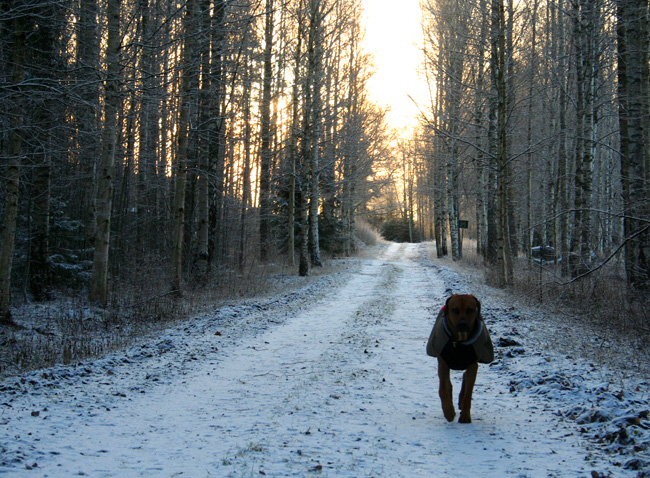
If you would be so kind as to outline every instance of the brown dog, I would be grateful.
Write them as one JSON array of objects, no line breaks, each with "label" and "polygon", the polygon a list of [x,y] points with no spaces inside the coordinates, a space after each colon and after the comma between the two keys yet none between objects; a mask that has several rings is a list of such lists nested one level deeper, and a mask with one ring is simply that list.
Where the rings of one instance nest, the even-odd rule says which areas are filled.
[{"label": "brown dog", "polygon": [[450,378],[450,369],[459,370],[465,370],[459,399],[460,423],[471,423],[471,402],[478,369],[478,363],[491,363],[494,359],[494,354],[492,341],[482,319],[480,301],[472,295],[452,295],[447,301],[437,318],[427,344],[427,354],[438,359],[438,373],[440,385],[439,392],[445,418],[449,421],[453,421],[456,413],[454,408],[452,396],[452,386]]}]

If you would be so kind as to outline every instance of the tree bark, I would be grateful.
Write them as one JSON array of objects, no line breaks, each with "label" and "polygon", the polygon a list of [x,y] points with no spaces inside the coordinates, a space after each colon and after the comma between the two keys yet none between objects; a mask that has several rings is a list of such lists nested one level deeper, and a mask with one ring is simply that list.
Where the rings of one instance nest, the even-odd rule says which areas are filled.
[{"label": "tree bark", "polygon": [[649,47],[648,0],[617,0],[617,9],[618,21],[617,25],[619,62],[619,118],[621,141],[621,177],[624,198],[624,234],[627,241],[625,245],[625,265],[628,285],[630,289],[643,292],[650,292],[650,231],[648,227],[650,215],[650,154],[648,150],[650,135],[650,107],[648,93],[650,88]]},{"label": "tree bark", "polygon": [[271,217],[271,161],[272,153],[271,149],[272,137],[271,112],[273,70],[272,66],[273,54],[274,8],[273,0],[266,0],[265,19],[265,44],[263,66],[262,100],[260,105],[261,123],[260,175],[259,184],[260,220],[259,224],[260,244],[260,258],[264,263],[268,260],[271,247],[270,221]]},{"label": "tree bark", "polygon": [[309,235],[310,260],[312,265],[318,267],[322,266],[320,254],[319,223],[320,189],[320,145],[322,133],[322,114],[321,91],[323,66],[322,49],[322,6],[318,0],[310,0],[310,21],[308,57],[308,79],[311,90],[310,115],[310,166],[311,176],[309,206],[309,220],[310,224]]},{"label": "tree bark", "polygon": [[497,254],[497,286],[502,287],[512,285],[513,279],[513,273],[512,252],[510,246],[509,217],[509,170],[506,108],[507,110],[507,97],[505,49],[506,34],[505,29],[505,16],[503,0],[492,0],[492,20],[493,24],[492,37],[492,62],[491,66],[497,97],[497,124],[496,129],[497,141],[496,162],[497,202],[496,212],[497,228],[496,234]]},{"label": "tree bark", "polygon": [[308,200],[309,192],[309,183],[310,165],[309,156],[303,152],[302,159],[302,165],[299,184],[300,198],[299,210],[300,212],[300,237],[299,272],[299,276],[308,276],[310,269],[309,244],[309,204]]},{"label": "tree bark", "polygon": [[594,137],[594,103],[596,47],[595,40],[597,33],[596,19],[599,11],[598,2],[591,0],[580,0],[574,3],[574,34],[577,46],[576,51],[577,122],[576,155],[574,231],[571,243],[570,270],[572,277],[577,277],[587,272],[590,267],[592,250],[591,245],[592,232],[590,207],[592,200],[593,149]]},{"label": "tree bark", "polygon": [[[287,244],[288,254],[288,263],[290,267],[295,267],[295,215],[297,179],[300,158],[298,147],[300,124],[300,102],[299,98],[300,86],[299,82],[302,53],[303,26],[303,2],[300,0],[298,7],[298,29],[293,61],[294,61],[293,71],[294,75],[294,79],[292,87],[292,110],[289,150],[290,172],[289,184],[288,213],[288,240]],[[302,214],[302,209],[300,206],[299,210]]]},{"label": "tree bark", "polygon": [[[33,208],[30,212],[32,223],[30,234],[29,271],[29,288],[35,301],[43,301],[51,299],[50,242],[50,210],[52,157],[55,143],[54,130],[58,127],[56,119],[60,112],[50,92],[39,95],[30,95],[32,105],[31,127],[35,129],[36,149],[33,154],[34,158],[30,196]],[[60,32],[56,23],[43,22],[38,25],[38,33],[34,35],[31,41],[33,45],[30,54],[30,59],[45,84],[57,82],[57,43]],[[46,1],[37,6],[37,14],[47,15],[52,13],[51,7]]]},{"label": "tree bark", "polygon": [[77,63],[78,79],[82,85],[81,100],[76,106],[77,124],[77,137],[74,147],[79,149],[79,160],[84,180],[83,198],[85,235],[84,249],[90,249],[94,243],[96,232],[97,171],[100,146],[98,138],[99,127],[98,123],[99,97],[100,89],[97,85],[96,79],[99,74],[99,67],[100,43],[97,22],[97,0],[85,0],[80,3],[77,33],[78,37],[77,46]]},{"label": "tree bark", "polygon": [[198,138],[199,144],[199,176],[197,180],[197,194],[198,198],[197,211],[197,232],[196,265],[198,280],[203,281],[207,278],[209,270],[209,176],[212,158],[214,112],[212,108],[214,103],[213,98],[215,92],[212,86],[212,68],[211,47],[212,36],[211,31],[213,27],[210,4],[210,0],[201,0],[200,16],[201,34],[199,38],[200,45],[199,52],[201,59],[201,83],[199,87],[199,122],[202,126],[202,135]]},{"label": "tree bark", "polygon": [[120,0],[108,0],[107,7],[108,32],[107,37],[107,69],[105,81],[105,97],[104,124],[102,130],[100,162],[97,195],[96,233],[92,274],[89,293],[89,298],[103,306],[108,303],[109,287],[108,275],[113,189],[114,164],[117,133],[117,116],[121,101],[120,86]]},{"label": "tree bark", "polygon": [[227,70],[224,50],[227,42],[224,22],[226,21],[229,2],[225,0],[216,0],[213,4],[212,30],[210,46],[211,68],[210,79],[211,85],[211,99],[210,110],[214,116],[209,127],[210,132],[209,141],[210,160],[207,175],[210,180],[208,203],[208,266],[218,265],[222,260],[224,255],[221,234],[224,227],[222,217],[224,198],[224,171],[226,140],[226,116],[227,112],[226,91],[225,87]]},{"label": "tree bark", "polygon": [[564,0],[559,0],[553,10],[556,38],[554,42],[557,46],[553,50],[555,54],[555,62],[558,73],[558,119],[559,125],[557,149],[557,191],[556,195],[557,209],[559,213],[558,224],[558,242],[556,246],[561,266],[562,274],[569,275],[570,223],[569,207],[570,201],[568,185],[569,165],[567,147],[567,106],[568,76],[566,54],[566,41],[564,13]]},{"label": "tree bark", "polygon": [[[476,165],[477,183],[476,224],[477,246],[477,253],[481,256],[486,257],[486,247],[487,240],[486,236],[487,224],[486,201],[486,174],[487,168],[485,163],[487,159],[484,154],[481,145],[482,132],[484,127],[483,110],[483,100],[485,93],[485,76],[484,72],[485,56],[485,45],[484,41],[487,37],[487,33],[489,30],[489,17],[483,16],[480,29],[480,37],[477,54],[477,70],[476,79],[477,83],[474,101],[475,118],[475,138],[477,149]],[[480,11],[486,11],[487,7],[486,0],[480,0]]]},{"label": "tree bark", "polygon": [[32,176],[33,186],[32,190],[33,202],[33,230],[30,247],[29,287],[35,301],[43,301],[51,299],[51,277],[49,263],[49,231],[50,215],[51,163],[50,152],[45,150],[51,143],[46,140],[45,146],[39,153],[40,158],[34,167]]},{"label": "tree bark", "polygon": [[252,132],[251,119],[251,74],[250,67],[247,63],[246,67],[244,82],[242,106],[243,111],[244,147],[242,178],[242,191],[240,217],[239,252],[238,265],[240,271],[244,271],[245,259],[246,233],[246,225],[248,206],[251,195],[250,173]]},{"label": "tree bark", "polygon": [[183,292],[183,256],[185,216],[185,198],[188,170],[188,161],[191,107],[191,98],[196,89],[198,79],[196,74],[195,53],[193,34],[196,4],[196,0],[189,0],[186,4],[186,11],[184,19],[185,42],[182,55],[181,97],[178,124],[178,147],[174,172],[175,189],[173,203],[173,226],[172,249],[171,278],[171,289],[177,296],[181,296]]},{"label": "tree bark", "polygon": [[13,90],[10,124],[8,151],[8,159],[6,185],[6,191],[2,235],[2,248],[0,252],[0,323],[12,324],[10,309],[11,301],[11,275],[14,255],[19,194],[22,147],[22,132],[24,116],[24,101],[21,84],[25,78],[25,66],[26,48],[25,43],[28,25],[26,17],[18,16],[13,20],[13,38],[12,59],[13,63],[12,78]]}]

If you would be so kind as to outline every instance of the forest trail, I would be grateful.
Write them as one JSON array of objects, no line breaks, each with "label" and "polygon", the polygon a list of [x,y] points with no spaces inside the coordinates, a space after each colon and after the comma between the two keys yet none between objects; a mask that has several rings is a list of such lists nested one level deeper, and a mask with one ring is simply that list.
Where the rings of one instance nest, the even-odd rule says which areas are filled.
[{"label": "forest trail", "polygon": [[[378,257],[365,258],[337,284],[314,291],[308,301],[294,310],[271,304],[255,312],[225,311],[126,352],[85,365],[43,371],[2,388],[0,475],[11,476],[173,477],[321,476],[334,477],[573,477],[590,476],[593,470],[605,470],[613,476],[634,476],[632,471],[613,467],[607,454],[594,448],[579,432],[575,421],[564,419],[544,393],[514,393],[532,372],[544,377],[553,365],[543,350],[508,354],[498,347],[495,365],[480,365],[470,426],[444,421],[437,396],[436,361],[425,354],[425,344],[437,312],[452,287],[448,275],[426,258],[426,245],[389,244]],[[512,323],[487,313],[486,320],[494,341],[513,334]],[[456,396],[461,374],[452,375]]]}]

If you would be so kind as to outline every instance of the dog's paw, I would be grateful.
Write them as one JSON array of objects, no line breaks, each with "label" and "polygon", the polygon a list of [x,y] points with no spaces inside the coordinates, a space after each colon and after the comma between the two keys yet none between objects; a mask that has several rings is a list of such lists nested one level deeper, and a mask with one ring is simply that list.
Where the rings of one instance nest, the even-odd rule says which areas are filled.
[{"label": "dog's paw", "polygon": [[471,417],[470,413],[467,413],[461,412],[459,419],[459,423],[471,423]]},{"label": "dog's paw", "polygon": [[449,407],[443,407],[443,412],[445,417],[448,422],[452,422],[454,419],[456,414],[455,410],[453,406]]}]

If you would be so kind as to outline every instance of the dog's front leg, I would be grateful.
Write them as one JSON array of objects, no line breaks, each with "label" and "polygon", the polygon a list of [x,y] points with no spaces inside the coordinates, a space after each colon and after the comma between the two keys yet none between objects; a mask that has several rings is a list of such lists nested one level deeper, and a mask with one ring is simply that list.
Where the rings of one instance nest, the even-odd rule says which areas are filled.
[{"label": "dog's front leg", "polygon": [[455,410],[453,405],[452,390],[452,384],[450,378],[450,370],[447,364],[442,358],[438,357],[439,393],[443,411],[445,418],[450,422],[454,420],[455,414]]},{"label": "dog's front leg", "polygon": [[478,363],[469,366],[467,370],[464,372],[462,386],[459,401],[459,407],[461,411],[459,423],[471,423],[471,405],[473,389],[476,379],[478,368]]}]

